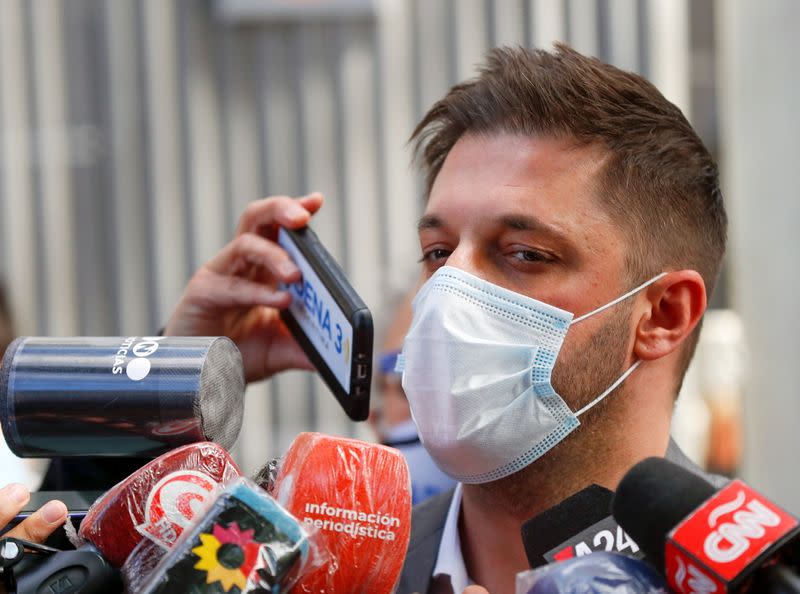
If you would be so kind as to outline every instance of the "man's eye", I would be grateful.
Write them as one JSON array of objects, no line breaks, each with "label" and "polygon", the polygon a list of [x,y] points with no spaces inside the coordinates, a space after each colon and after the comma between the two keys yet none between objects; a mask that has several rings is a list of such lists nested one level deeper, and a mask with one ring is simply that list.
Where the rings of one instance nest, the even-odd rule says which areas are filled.
[{"label": "man's eye", "polygon": [[520,250],[513,253],[513,255],[516,259],[528,262],[546,262],[552,259],[546,254],[542,252],[534,250]]},{"label": "man's eye", "polygon": [[449,258],[450,252],[447,250],[439,248],[437,248],[424,252],[419,262],[429,262],[433,263],[442,260],[446,260],[448,256]]}]

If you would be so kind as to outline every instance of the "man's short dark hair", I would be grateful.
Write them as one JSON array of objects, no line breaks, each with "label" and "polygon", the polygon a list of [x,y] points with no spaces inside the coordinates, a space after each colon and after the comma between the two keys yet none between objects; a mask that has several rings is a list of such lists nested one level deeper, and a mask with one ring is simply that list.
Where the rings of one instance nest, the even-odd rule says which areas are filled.
[{"label": "man's short dark hair", "polygon": [[[598,175],[596,191],[601,201],[629,238],[628,271],[632,282],[642,281],[666,269],[694,269],[702,275],[709,295],[714,290],[725,249],[727,220],[720,189],[717,165],[681,111],[644,78],[583,55],[559,43],[554,52],[504,47],[491,50],[477,77],[453,87],[422,119],[411,137],[426,175],[428,193],[450,150],[464,134],[511,133],[534,137],[564,138],[580,144],[596,144],[607,149],[608,159]],[[679,374],[679,384],[693,353],[699,330],[687,341]]]}]

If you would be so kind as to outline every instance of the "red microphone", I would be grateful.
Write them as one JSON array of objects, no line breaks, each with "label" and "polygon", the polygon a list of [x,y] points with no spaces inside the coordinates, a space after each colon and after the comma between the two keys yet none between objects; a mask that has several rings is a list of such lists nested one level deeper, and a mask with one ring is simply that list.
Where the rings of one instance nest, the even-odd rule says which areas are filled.
[{"label": "red microphone", "polygon": [[193,520],[196,512],[216,496],[219,485],[233,478],[241,476],[241,472],[225,449],[213,442],[202,442],[181,447],[166,453],[152,461],[115,486],[92,505],[80,527],[79,536],[95,545],[112,565],[120,567],[136,546],[146,537],[161,548],[167,551]]},{"label": "red microphone", "polygon": [[282,505],[308,527],[317,529],[320,543],[332,558],[328,564],[302,576],[291,592],[296,593],[355,594],[389,594],[396,586],[404,560],[410,536],[411,496],[410,477],[406,461],[398,450],[357,440],[328,436],[316,433],[300,433],[280,464],[272,493]]},{"label": "red microphone", "polygon": [[800,547],[796,547],[800,526],[796,518],[739,480],[733,481],[718,491],[704,479],[677,465],[661,458],[650,458],[633,467],[620,483],[613,504],[613,515],[658,567],[663,569],[671,588],[680,594],[769,592],[800,593],[800,577],[794,572],[800,563]]}]

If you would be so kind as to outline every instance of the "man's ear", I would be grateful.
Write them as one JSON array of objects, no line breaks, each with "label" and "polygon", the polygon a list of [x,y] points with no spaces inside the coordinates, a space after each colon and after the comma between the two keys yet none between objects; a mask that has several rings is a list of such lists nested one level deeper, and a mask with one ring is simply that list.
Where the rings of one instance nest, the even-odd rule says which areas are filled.
[{"label": "man's ear", "polygon": [[706,309],[707,299],[705,284],[700,274],[693,270],[672,271],[648,287],[637,302],[634,311],[640,314],[635,336],[634,353],[637,358],[643,360],[654,360],[665,356],[676,350],[692,332],[699,322]]}]

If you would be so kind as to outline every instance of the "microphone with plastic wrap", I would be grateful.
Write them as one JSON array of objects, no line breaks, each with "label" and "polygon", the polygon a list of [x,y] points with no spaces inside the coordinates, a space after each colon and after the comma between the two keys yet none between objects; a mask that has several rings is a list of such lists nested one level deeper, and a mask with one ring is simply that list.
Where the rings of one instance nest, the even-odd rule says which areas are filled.
[{"label": "microphone with plastic wrap", "polygon": [[718,491],[707,481],[682,467],[661,458],[649,458],[634,466],[620,482],[613,504],[613,514],[623,528],[630,533],[651,561],[665,574],[671,588],[678,593],[756,593],[791,594],[800,593],[800,582],[796,570],[800,563],[800,549],[797,545],[800,526],[797,519],[739,480],[733,481]]},{"label": "microphone with plastic wrap", "polygon": [[14,587],[11,591],[20,594],[50,591],[59,592],[67,586],[64,580],[68,579],[74,589],[64,591],[99,592],[117,592],[122,585],[118,570],[133,551],[137,551],[139,563],[136,570],[142,572],[152,569],[195,518],[201,509],[217,495],[220,485],[242,475],[227,451],[217,444],[207,442],[187,445],[160,456],[112,488],[90,507],[77,535],[78,551],[45,551],[34,563],[14,572]]},{"label": "microphone with plastic wrap", "polygon": [[643,561],[615,553],[601,551],[588,555],[574,558],[540,567],[534,570],[516,574],[516,594],[615,594],[624,592],[626,594],[667,594],[669,591],[663,578],[649,565]]},{"label": "microphone with plastic wrap", "polygon": [[128,456],[153,457],[183,444],[213,440],[228,449],[234,445],[242,425],[245,381],[241,355],[233,342],[224,337],[155,337],[18,338],[7,349],[0,368],[0,424],[9,448],[19,457]]},{"label": "microphone with plastic wrap", "polygon": [[[142,578],[125,584],[127,591],[139,594],[172,594],[178,592],[190,592],[194,594],[218,594],[225,592],[244,594],[283,594],[289,592],[293,584],[306,573],[326,563],[326,555],[316,542],[314,532],[285,509],[263,490],[247,479],[241,478],[232,481],[203,509],[152,571],[133,577]],[[134,551],[128,563],[134,562],[138,553]]]},{"label": "microphone with plastic wrap", "polygon": [[[358,594],[391,594],[398,583],[410,537],[411,503],[411,482],[407,464],[399,450],[357,440],[312,433],[300,433],[274,471],[260,473],[260,481],[284,507],[310,529],[318,530],[321,545],[331,558],[326,564],[302,576],[292,590],[293,593]],[[274,475],[274,481],[264,480]]]},{"label": "microphone with plastic wrap", "polygon": [[630,557],[642,558],[643,554],[636,543],[625,533],[610,514],[610,508],[613,497],[613,492],[594,483],[524,523],[521,528],[522,539],[530,566],[534,569],[545,564],[587,555],[599,551],[614,551]]}]

